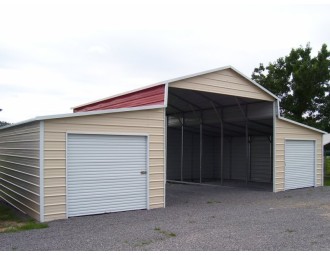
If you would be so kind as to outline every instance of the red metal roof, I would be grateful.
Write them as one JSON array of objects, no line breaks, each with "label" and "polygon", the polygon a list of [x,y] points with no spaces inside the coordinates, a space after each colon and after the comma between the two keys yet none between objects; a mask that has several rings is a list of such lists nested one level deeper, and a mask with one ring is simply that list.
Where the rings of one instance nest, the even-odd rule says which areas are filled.
[{"label": "red metal roof", "polygon": [[164,104],[165,90],[165,84],[159,85],[137,91],[131,92],[126,94],[111,98],[84,105],[73,109],[74,112],[83,112],[99,110],[113,109],[134,107],[143,106],[156,105],[160,105]]}]

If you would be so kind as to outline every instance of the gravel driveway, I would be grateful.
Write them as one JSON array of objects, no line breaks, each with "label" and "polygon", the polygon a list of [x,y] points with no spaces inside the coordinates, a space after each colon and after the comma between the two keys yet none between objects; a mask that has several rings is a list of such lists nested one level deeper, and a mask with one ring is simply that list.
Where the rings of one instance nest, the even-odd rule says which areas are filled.
[{"label": "gravel driveway", "polygon": [[277,193],[250,189],[174,184],[167,184],[167,209],[162,209],[135,211],[71,218],[67,220],[60,220],[49,223],[49,228],[15,233],[0,234],[0,250],[7,250],[330,250],[330,187],[311,188]]}]

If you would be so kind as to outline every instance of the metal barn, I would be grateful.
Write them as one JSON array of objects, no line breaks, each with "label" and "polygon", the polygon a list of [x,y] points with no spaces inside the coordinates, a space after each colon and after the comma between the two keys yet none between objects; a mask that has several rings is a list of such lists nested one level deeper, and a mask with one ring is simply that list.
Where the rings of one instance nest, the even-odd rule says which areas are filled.
[{"label": "metal barn", "polygon": [[42,222],[77,216],[121,211],[158,208],[165,207],[166,181],[223,185],[261,185],[275,192],[298,188],[323,186],[322,136],[325,132],[282,118],[279,112],[279,99],[271,93],[232,67],[224,67],[158,83],[144,88],[74,107],[74,113],[69,114],[39,117],[0,129],[0,198]]}]

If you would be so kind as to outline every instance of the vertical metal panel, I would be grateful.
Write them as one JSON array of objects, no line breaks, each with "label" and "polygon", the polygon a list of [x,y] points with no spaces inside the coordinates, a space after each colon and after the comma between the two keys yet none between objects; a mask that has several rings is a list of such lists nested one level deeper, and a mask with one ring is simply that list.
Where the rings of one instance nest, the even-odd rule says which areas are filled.
[{"label": "vertical metal panel", "polygon": [[286,140],[285,143],[285,190],[300,188],[310,187],[315,186],[315,142],[310,140]]},{"label": "vertical metal panel", "polygon": [[67,162],[68,196],[68,216],[74,216],[131,210],[144,209],[148,208],[147,201],[147,174],[141,174],[142,171],[148,172],[147,158],[148,154],[147,149],[147,137],[143,136],[105,135],[68,134]]},{"label": "vertical metal panel", "polygon": [[[215,137],[213,136],[209,136],[204,134],[203,137],[203,151],[202,170],[203,168],[202,174],[202,178],[204,182],[214,178],[215,170],[215,160],[219,161],[220,157],[220,153],[217,155],[215,155],[214,147],[214,143]],[[220,176],[220,167],[216,168],[218,176]]]},{"label": "vertical metal panel", "polygon": [[172,128],[168,128],[167,133],[167,179],[170,180],[179,180],[181,179],[180,170],[180,161],[181,149],[180,145],[181,137],[181,131],[177,129]]},{"label": "vertical metal panel", "polygon": [[199,181],[200,173],[200,135],[197,133],[193,133],[193,145],[192,149],[193,153],[193,162],[192,167],[193,165],[193,179],[197,181]]},{"label": "vertical metal panel", "polygon": [[256,136],[252,138],[251,147],[251,152],[250,150],[251,156],[251,179],[252,181],[263,182],[271,182],[271,173],[272,169],[271,164],[272,164],[271,159],[271,149],[270,142],[268,138],[268,137],[263,136],[257,137],[259,136]]},{"label": "vertical metal panel", "polygon": [[246,141],[245,137],[233,137],[232,140],[232,151],[231,164],[232,170],[231,175],[232,179],[241,180],[246,180]]},{"label": "vertical metal panel", "polygon": [[[230,141],[231,137],[228,138],[223,140],[223,179],[230,179],[230,149],[231,151],[230,145]],[[219,161],[219,156],[221,152],[221,142],[219,139],[215,139],[215,144],[216,144],[215,148],[216,162],[215,161],[216,166],[214,166],[218,169],[220,169],[221,161]],[[221,174],[220,173],[216,176],[219,178],[221,178]],[[218,147],[217,145],[218,143]]]},{"label": "vertical metal panel", "polygon": [[192,181],[194,178],[194,160],[195,160],[193,155],[194,145],[195,145],[193,140],[194,138],[194,134],[191,132],[187,130],[185,130],[184,136],[185,138],[183,148],[184,152],[183,157],[183,180],[186,181]]}]

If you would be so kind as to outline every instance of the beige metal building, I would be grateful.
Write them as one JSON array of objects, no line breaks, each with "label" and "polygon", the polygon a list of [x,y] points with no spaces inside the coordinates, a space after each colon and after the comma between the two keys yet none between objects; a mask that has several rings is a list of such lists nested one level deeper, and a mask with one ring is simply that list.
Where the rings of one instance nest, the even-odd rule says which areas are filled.
[{"label": "beige metal building", "polygon": [[155,97],[148,92],[153,87],[163,85],[164,90],[162,103],[132,106],[123,108],[82,111],[70,114],[40,117],[19,123],[0,129],[0,198],[42,222],[77,216],[131,210],[161,208],[165,207],[166,179],[178,182],[211,183],[229,186],[231,182],[254,183],[265,183],[271,186],[274,192],[307,187],[323,186],[322,136],[325,132],[279,117],[279,99],[268,91],[248,78],[232,67],[224,67],[155,84],[139,90],[87,104],[82,107],[98,104],[103,106],[136,94]]}]

